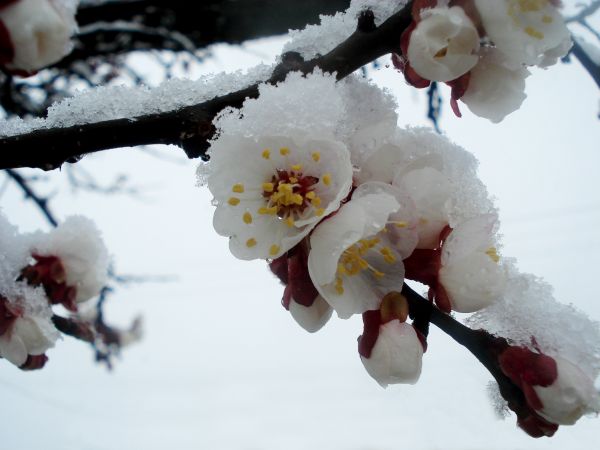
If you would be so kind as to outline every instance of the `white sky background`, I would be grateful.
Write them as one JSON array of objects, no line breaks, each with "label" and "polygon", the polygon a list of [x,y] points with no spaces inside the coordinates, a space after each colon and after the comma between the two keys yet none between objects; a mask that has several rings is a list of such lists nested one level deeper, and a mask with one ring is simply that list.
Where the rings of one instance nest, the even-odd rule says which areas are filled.
[{"label": "white sky background", "polygon": [[[108,304],[109,319],[123,325],[138,312],[145,316],[146,334],[143,342],[126,350],[112,374],[94,364],[88,347],[67,337],[48,353],[50,361],[42,372],[24,373],[0,361],[0,449],[19,450],[206,449],[290,450],[303,449],[378,450],[396,449],[590,449],[598,439],[599,419],[582,419],[575,427],[561,427],[553,439],[534,440],[516,428],[514,415],[504,421],[496,419],[485,389],[491,377],[473,357],[444,335],[432,329],[421,379],[416,386],[393,386],[383,391],[365,372],[357,354],[356,339],[362,329],[360,318],[344,321],[335,318],[320,332],[312,336],[300,329],[279,304],[282,288],[262,262],[239,262],[228,253],[227,240],[213,232],[209,191],[194,187],[196,161],[174,164],[128,148],[87,157],[80,164],[103,181],[125,172],[144,191],[143,199],[68,192],[64,172],[49,175],[63,186],[51,205],[60,218],[79,213],[96,219],[121,273],[176,275],[176,282],[120,287]],[[596,293],[600,253],[599,98],[598,89],[577,62],[535,72],[528,82],[528,97],[523,108],[498,125],[471,116],[465,107],[463,120],[453,117],[446,103],[441,126],[450,138],[475,154],[481,162],[480,174],[500,207],[505,255],[518,257],[521,269],[542,276],[555,286],[557,298],[572,303],[600,321],[600,308]],[[221,46],[200,70],[204,73],[248,67],[277,55],[285,40],[273,39],[250,43],[243,49]],[[370,74],[377,83],[393,90],[399,102],[400,125],[427,124],[425,96],[406,86],[400,74],[384,68]],[[13,186],[0,197],[0,204],[11,221],[27,231],[46,225],[41,217]],[[183,153],[174,147],[160,152],[168,157]]]}]

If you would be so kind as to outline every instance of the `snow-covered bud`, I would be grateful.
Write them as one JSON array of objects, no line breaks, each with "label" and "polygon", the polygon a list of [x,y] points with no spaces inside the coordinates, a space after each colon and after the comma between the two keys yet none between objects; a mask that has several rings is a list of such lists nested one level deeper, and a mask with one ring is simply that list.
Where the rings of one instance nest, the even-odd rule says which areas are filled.
[{"label": "snow-covered bud", "polygon": [[368,311],[363,314],[364,332],[359,338],[359,353],[363,364],[369,375],[377,381],[382,387],[386,387],[390,384],[416,384],[421,372],[424,346],[418,333],[412,325],[405,323],[408,313],[408,306],[405,299],[398,293],[394,292],[384,297],[381,310]]},{"label": "snow-covered bud", "polygon": [[31,364],[24,368],[30,370],[41,367],[45,362],[46,358],[36,358],[32,360],[29,356],[42,356],[49,348],[53,347],[58,335],[57,331],[48,319],[27,314],[22,309],[0,296],[0,356],[18,367],[24,366],[30,360]]},{"label": "snow-covered bud", "polygon": [[572,45],[570,33],[556,7],[556,2],[549,0],[475,0],[475,4],[481,18],[486,33],[494,44],[508,59],[516,64],[537,65],[544,67],[554,64],[558,59],[566,54]]},{"label": "snow-covered bud", "polygon": [[76,30],[75,13],[77,2],[61,0],[18,0],[10,2],[4,2],[0,9],[0,42],[1,46],[0,63],[12,71],[30,73],[60,60],[72,50],[72,44],[70,38]]},{"label": "snow-covered bud", "polygon": [[437,7],[422,11],[420,20],[410,35],[406,56],[411,68],[420,76],[427,80],[443,82],[454,80],[467,72],[477,64],[478,58],[476,54],[480,46],[480,39],[477,29],[461,7]]},{"label": "snow-covered bud", "polygon": [[389,185],[377,182],[360,185],[354,192],[351,200],[341,207],[337,213],[320,224],[310,237],[311,249],[308,260],[308,265],[310,276],[320,294],[336,311],[340,318],[348,318],[352,315],[379,308],[383,296],[392,291],[401,291],[404,279],[404,268],[402,260],[412,252],[416,243],[416,234],[412,234],[408,226],[412,216],[411,204],[405,201],[401,192]]},{"label": "snow-covered bud", "polygon": [[530,75],[529,71],[520,65],[509,64],[504,55],[496,49],[488,48],[483,54],[478,64],[472,69],[467,90],[460,98],[474,114],[486,118],[495,123],[502,121],[505,116],[515,111],[519,108],[526,97],[525,90],[525,79]]},{"label": "snow-covered bud", "polygon": [[453,310],[465,313],[474,312],[488,306],[498,299],[503,294],[506,284],[506,276],[503,266],[498,263],[500,259],[494,246],[494,234],[497,220],[495,215],[490,214],[477,217],[462,223],[450,232],[442,247],[439,282],[445,291]]},{"label": "snow-covered bud", "polygon": [[76,304],[87,300],[99,294],[100,290],[106,283],[108,271],[109,259],[106,248],[94,223],[88,219],[80,216],[74,216],[66,219],[63,223],[46,235],[41,233],[37,238],[32,250],[36,264],[24,269],[23,276],[33,285],[43,285],[51,299],[52,303],[61,303],[71,310],[76,310]]},{"label": "snow-covered bud", "polygon": [[342,200],[348,195],[352,182],[352,167],[348,150],[341,142],[329,140],[301,140],[278,136],[254,138],[222,134],[212,145],[210,150],[212,171],[208,181],[208,186],[215,199],[217,207],[214,216],[213,225],[218,234],[230,237],[229,246],[233,255],[240,259],[277,258],[296,245],[315,227],[318,222],[338,208]]},{"label": "snow-covered bud", "polygon": [[[586,413],[598,412],[600,404],[600,394],[594,387],[593,380],[578,367],[569,361],[561,357],[551,357],[542,353],[536,353],[524,347],[513,346],[506,349],[499,355],[499,365],[504,374],[523,391],[527,405],[542,419],[534,422],[548,422],[555,425],[572,425]],[[529,422],[519,425],[526,431],[543,432],[544,429],[528,430]],[[554,432],[550,427],[546,427],[547,431]]]}]

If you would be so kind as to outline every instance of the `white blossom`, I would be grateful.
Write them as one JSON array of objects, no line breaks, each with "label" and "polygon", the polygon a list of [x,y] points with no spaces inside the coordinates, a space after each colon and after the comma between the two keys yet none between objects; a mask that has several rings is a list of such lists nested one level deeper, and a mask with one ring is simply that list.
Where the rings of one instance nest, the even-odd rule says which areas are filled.
[{"label": "white blossom", "polygon": [[274,136],[265,136],[258,138],[229,135],[222,135],[212,145],[210,150],[212,171],[208,179],[208,186],[215,199],[217,207],[213,222],[215,230],[222,235],[230,237],[230,251],[239,259],[276,258],[294,246],[312,230],[319,221],[338,208],[342,200],[348,195],[352,182],[352,168],[348,150],[341,142],[323,139],[319,140]]},{"label": "white blossom", "polygon": [[72,45],[70,38],[76,28],[74,7],[70,5],[64,5],[60,0],[19,0],[0,9],[0,20],[6,28],[13,53],[12,60],[5,65],[12,70],[21,70],[27,72],[32,72],[58,61],[71,51]]},{"label": "white blossom", "polygon": [[413,326],[407,323],[402,323],[398,320],[393,320],[380,326],[379,335],[368,359],[361,355],[361,360],[369,375],[377,381],[382,387],[386,387],[390,384],[414,384],[418,381],[422,368],[423,346]]},{"label": "white blossom", "polygon": [[476,28],[461,7],[438,7],[422,11],[420,20],[410,37],[407,54],[408,61],[417,74],[426,79],[434,81],[445,82],[453,80],[466,73],[476,65],[478,61],[477,52],[480,46],[480,39]]},{"label": "white blossom", "polygon": [[509,60],[519,64],[547,66],[554,64],[558,59],[566,54],[572,45],[570,33],[556,7],[551,0],[475,0],[476,7],[481,17],[483,25],[488,36],[495,45]]},{"label": "white blossom", "polygon": [[490,48],[483,52],[478,64],[472,69],[468,87],[461,99],[475,115],[486,118],[495,123],[502,121],[505,116],[519,109],[526,96],[525,91],[525,79],[530,75],[529,71],[519,64],[511,64],[501,52],[494,48]]},{"label": "white blossom", "polygon": [[583,414],[597,410],[600,399],[600,394],[596,390],[592,379],[579,368],[566,359],[559,357],[554,357],[557,367],[558,378],[548,387],[534,385],[533,388],[544,407],[536,412],[544,418],[553,423],[561,425],[573,425]]},{"label": "white blossom", "polygon": [[447,294],[453,310],[464,313],[473,312],[488,306],[500,298],[506,286],[506,274],[496,250],[494,234],[497,220],[495,215],[487,214],[466,221],[457,226],[449,235],[442,248],[441,263],[441,268],[439,272],[439,280]]},{"label": "white blossom", "polygon": [[12,325],[4,334],[0,335],[0,356],[6,359],[13,364],[19,367],[26,362],[28,355],[40,355],[45,353],[49,348],[53,347],[58,335],[57,331],[48,319],[26,315],[21,317],[17,317]]},{"label": "white blossom", "polygon": [[[351,200],[347,203],[333,216],[319,225],[310,237],[311,249],[308,260],[309,273],[314,284],[320,294],[336,311],[340,318],[347,318],[354,314],[359,314],[372,309],[377,309],[384,295],[389,292],[401,290],[404,279],[404,268],[402,260],[412,252],[416,243],[416,234],[411,235],[408,221],[412,215],[411,205],[404,202],[402,192],[384,183],[373,182],[361,185],[355,191]],[[410,241],[409,245],[400,246],[396,245],[402,235]],[[409,233],[395,234],[407,228]],[[409,219],[405,220],[405,214]]]},{"label": "white blossom", "polygon": [[319,295],[315,299],[312,305],[306,306],[296,303],[292,297],[289,306],[289,311],[294,319],[302,328],[311,333],[314,333],[318,331],[328,322],[332,315],[333,310],[329,304]]},{"label": "white blossom", "polygon": [[109,255],[96,225],[89,219],[82,216],[73,216],[68,218],[56,228],[47,234],[37,234],[33,244],[32,252],[42,256],[53,256],[58,257],[65,271],[66,284],[76,288],[76,296],[75,301],[79,303],[90,299],[98,294],[107,281],[109,261]]}]

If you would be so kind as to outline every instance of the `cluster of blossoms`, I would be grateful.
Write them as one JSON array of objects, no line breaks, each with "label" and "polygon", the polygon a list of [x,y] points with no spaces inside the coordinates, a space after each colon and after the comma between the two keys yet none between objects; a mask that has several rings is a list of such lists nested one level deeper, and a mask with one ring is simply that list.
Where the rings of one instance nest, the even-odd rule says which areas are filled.
[{"label": "cluster of blossoms", "polygon": [[0,356],[23,370],[39,369],[47,362],[46,351],[53,346],[60,335],[53,323],[53,305],[60,305],[72,312],[78,312],[78,305],[98,295],[107,278],[109,258],[105,247],[94,224],[86,218],[74,216],[67,219],[60,226],[48,233],[19,234],[0,213],[0,244],[4,253],[0,256]]},{"label": "cluster of blossoms", "polygon": [[[262,86],[258,100],[247,100],[241,110],[228,110],[215,121],[220,134],[211,143],[209,164],[198,167],[200,183],[206,183],[215,199],[214,227],[219,234],[228,237],[231,253],[243,260],[265,259],[284,287],[282,304],[299,324],[309,332],[319,331],[335,312],[343,320],[361,314],[364,326],[358,345],[359,355],[368,373],[381,385],[418,382],[426,346],[427,326],[416,320],[409,322],[409,305],[402,293],[407,279],[429,286],[429,298],[444,312],[474,313],[498,303],[506,295],[511,265],[499,255],[497,213],[476,173],[476,159],[441,136],[426,129],[397,129],[393,104],[388,97],[366,82],[352,77],[336,84],[333,77],[317,73],[304,77],[293,73],[280,86]],[[513,364],[513,352],[508,350],[497,360],[506,374],[527,396],[536,423],[551,424],[543,430],[576,421],[581,415],[598,407],[591,374],[587,375],[561,356],[544,365],[541,378],[531,377],[527,362]],[[530,435],[549,435],[532,429],[531,420],[518,422]],[[316,105],[304,111],[305,104]]]},{"label": "cluster of blossoms", "polygon": [[78,27],[74,18],[79,0],[0,0],[0,65],[7,71],[23,76],[27,76],[42,68],[58,61],[68,54],[72,48],[71,37]]},{"label": "cluster of blossoms", "polygon": [[526,67],[536,66],[544,68],[556,63],[559,58],[565,56],[572,45],[571,36],[558,9],[558,0],[414,0],[412,11],[413,22],[402,35],[401,43],[402,57],[395,55],[394,60],[396,67],[402,70],[408,83],[419,88],[427,87],[433,81],[446,83],[452,88],[451,103],[454,112],[460,116],[457,100],[462,100],[474,114],[496,122],[501,121],[505,116],[518,109],[525,98],[525,79],[530,74]]}]

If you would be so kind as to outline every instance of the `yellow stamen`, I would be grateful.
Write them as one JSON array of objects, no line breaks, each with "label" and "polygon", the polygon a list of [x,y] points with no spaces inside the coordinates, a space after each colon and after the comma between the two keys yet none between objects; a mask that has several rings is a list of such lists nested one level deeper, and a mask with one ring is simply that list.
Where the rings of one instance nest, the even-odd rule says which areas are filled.
[{"label": "yellow stamen", "polygon": [[490,247],[485,253],[496,263],[498,263],[500,259],[500,256],[499,256],[495,247]]},{"label": "yellow stamen", "polygon": [[285,156],[290,154],[290,149],[286,147],[282,147],[281,149],[280,147],[280,154],[283,156]]},{"label": "yellow stamen", "polygon": [[280,247],[277,245],[273,244],[270,248],[269,252],[271,256],[274,256],[278,254],[280,250]]},{"label": "yellow stamen", "polygon": [[336,278],[335,286],[335,290],[338,295],[343,295],[344,293],[343,280],[340,278]]},{"label": "yellow stamen", "polygon": [[321,157],[320,153],[318,152],[313,152],[312,154],[312,158],[315,162],[319,162]]},{"label": "yellow stamen", "polygon": [[323,208],[319,208],[315,211],[315,215],[319,217],[323,215],[325,211],[325,209]]},{"label": "yellow stamen", "polygon": [[244,185],[240,183],[236,183],[238,184],[233,185],[232,190],[233,192],[238,193],[244,193]]},{"label": "yellow stamen", "polygon": [[406,228],[408,225],[408,223],[403,221],[398,221],[400,222],[395,222],[395,226],[399,228]]},{"label": "yellow stamen", "polygon": [[258,210],[258,214],[265,215],[276,215],[278,211],[278,208],[276,207],[260,207]]},{"label": "yellow stamen", "polygon": [[285,221],[286,225],[291,228],[292,227],[296,224],[295,223],[294,219],[290,216],[285,219]]},{"label": "yellow stamen", "polygon": [[292,170],[296,172],[298,172],[302,170],[302,166],[301,164],[298,164],[291,166]]},{"label": "yellow stamen", "polygon": [[541,40],[544,38],[544,34],[538,30],[530,26],[527,26],[524,30],[525,33],[530,36],[536,39]]},{"label": "yellow stamen", "polygon": [[270,155],[271,153],[270,149],[264,149],[262,153],[262,158],[266,159],[266,160],[270,159]]},{"label": "yellow stamen", "polygon": [[269,192],[267,193],[273,192],[274,188],[274,184],[269,182],[267,182],[262,184],[262,188],[264,192]]},{"label": "yellow stamen", "polygon": [[289,179],[290,183],[294,184],[298,183],[298,179],[295,177],[290,177]]},{"label": "yellow stamen", "polygon": [[240,203],[240,199],[235,197],[232,197],[228,199],[228,204],[232,206],[236,206]]},{"label": "yellow stamen", "polygon": [[314,197],[311,201],[312,206],[317,207],[319,207],[320,206],[322,201],[321,201],[320,197]]},{"label": "yellow stamen", "polygon": [[553,18],[551,16],[545,15],[542,18],[542,22],[546,24],[549,24],[553,22]]},{"label": "yellow stamen", "polygon": [[323,175],[322,179],[323,183],[327,186],[330,186],[332,181],[331,176],[331,174],[327,173]]},{"label": "yellow stamen", "polygon": [[246,246],[249,248],[251,248],[257,245],[257,243],[256,239],[252,238],[251,238],[246,241]]},{"label": "yellow stamen", "polygon": [[310,200],[314,199],[316,196],[315,192],[314,191],[310,191],[305,195],[305,199],[306,198]]},{"label": "yellow stamen", "polygon": [[243,219],[244,223],[249,224],[251,224],[253,220],[252,216],[249,212],[245,212],[243,215]]}]

